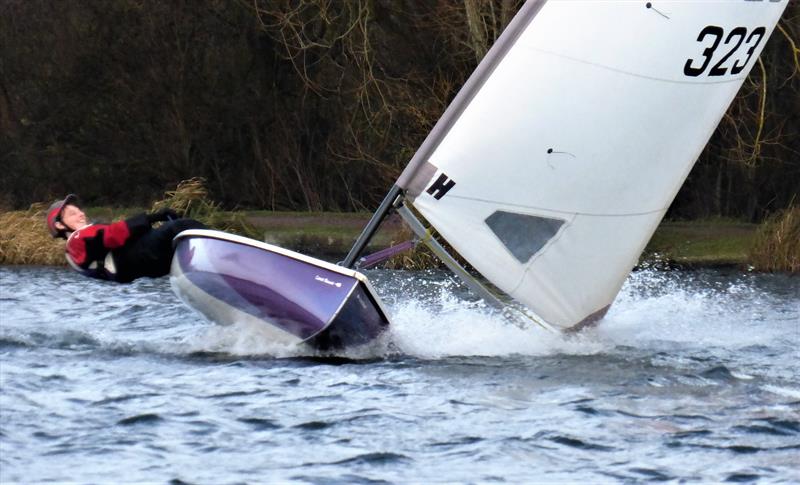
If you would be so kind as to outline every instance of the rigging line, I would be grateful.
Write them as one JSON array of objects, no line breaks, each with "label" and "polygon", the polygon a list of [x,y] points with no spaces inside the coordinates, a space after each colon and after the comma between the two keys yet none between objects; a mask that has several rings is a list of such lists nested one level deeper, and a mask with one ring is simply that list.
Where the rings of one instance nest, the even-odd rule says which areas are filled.
[{"label": "rigging line", "polygon": [[635,73],[616,68],[593,62],[576,58],[566,55],[531,46],[521,46],[527,49],[578,63],[587,65],[629,76],[644,79],[667,83],[676,84],[703,85],[711,85],[733,83],[743,81],[746,76],[740,76],[718,81],[710,81],[704,82],[667,79]]},{"label": "rigging line", "polygon": [[627,213],[611,214],[592,213],[588,212],[570,211],[523,205],[496,200],[492,200],[448,194],[447,198],[472,201],[477,202],[522,208],[526,209],[579,216],[602,217],[620,217],[643,216],[662,212],[668,209],[668,206],[666,207],[648,211]]}]

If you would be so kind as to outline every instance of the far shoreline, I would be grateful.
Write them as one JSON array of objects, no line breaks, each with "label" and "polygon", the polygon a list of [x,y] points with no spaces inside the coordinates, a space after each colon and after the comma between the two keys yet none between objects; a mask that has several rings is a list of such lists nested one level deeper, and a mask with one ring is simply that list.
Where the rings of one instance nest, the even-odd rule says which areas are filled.
[{"label": "far shoreline", "polygon": [[[750,262],[752,248],[760,225],[725,219],[710,219],[690,221],[662,221],[640,257],[637,268],[648,268],[691,270],[709,268],[738,269],[742,271],[754,271]],[[251,211],[219,211],[214,218],[213,228],[224,228],[237,233],[322,259],[335,262],[345,255],[370,217],[370,213]],[[391,216],[383,225],[366,252],[372,252],[412,238],[412,234],[397,216]],[[47,248],[36,247],[48,257],[33,257],[18,261],[8,254],[0,254],[0,265],[58,265],[58,257],[51,254],[60,246],[48,244]],[[117,219],[140,212],[142,208],[124,208],[90,207],[86,211],[92,219],[105,221]],[[27,213],[20,211],[30,224],[36,221]]]}]

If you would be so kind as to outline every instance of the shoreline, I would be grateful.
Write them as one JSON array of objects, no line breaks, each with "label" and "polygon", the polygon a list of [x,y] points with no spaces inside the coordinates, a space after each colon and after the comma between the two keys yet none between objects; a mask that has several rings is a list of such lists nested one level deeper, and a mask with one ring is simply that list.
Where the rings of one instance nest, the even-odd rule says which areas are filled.
[{"label": "shoreline", "polygon": [[[653,267],[667,269],[737,268],[744,271],[750,270],[750,254],[760,225],[727,220],[662,221],[640,257],[636,267]],[[237,233],[319,258],[335,262],[345,255],[369,219],[372,213],[236,211],[220,211],[214,218],[213,227],[226,227]],[[392,215],[383,224],[365,253],[369,253],[412,238],[412,234],[404,225],[398,215]],[[40,240],[36,249],[46,257],[32,257],[16,262],[10,254],[0,254],[0,265],[51,265],[59,260],[50,253],[61,246]],[[111,220],[141,212],[139,208],[114,209],[105,207],[87,208],[90,218],[98,220]]]},{"label": "shoreline", "polygon": [[[708,220],[704,221],[664,221],[659,226],[640,257],[636,267],[653,267],[688,270],[707,268],[736,268],[747,271],[749,264],[749,253],[760,225],[733,221]],[[244,220],[261,232],[263,241],[315,256],[344,256],[368,220],[371,214],[335,213],[245,213]],[[391,216],[383,225],[370,245],[367,252],[378,250],[411,238],[411,234],[397,216]]]}]

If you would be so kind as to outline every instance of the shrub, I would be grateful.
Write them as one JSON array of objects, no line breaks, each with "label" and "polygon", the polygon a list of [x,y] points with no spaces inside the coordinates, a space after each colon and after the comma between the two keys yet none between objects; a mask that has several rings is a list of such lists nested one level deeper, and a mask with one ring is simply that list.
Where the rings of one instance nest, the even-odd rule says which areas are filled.
[{"label": "shrub", "polygon": [[793,273],[800,273],[800,207],[793,206],[774,215],[765,221],[759,229],[750,256],[751,264],[757,271],[787,271]]}]

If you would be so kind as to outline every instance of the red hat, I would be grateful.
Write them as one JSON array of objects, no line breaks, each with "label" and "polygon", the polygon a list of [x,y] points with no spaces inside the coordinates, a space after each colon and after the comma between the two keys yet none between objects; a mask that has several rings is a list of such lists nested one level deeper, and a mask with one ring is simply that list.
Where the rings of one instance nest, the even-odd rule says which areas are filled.
[{"label": "red hat", "polygon": [[71,204],[76,205],[78,198],[75,194],[69,194],[62,200],[54,202],[49,208],[46,215],[46,221],[49,232],[55,238],[64,237],[64,231],[55,226],[55,222],[60,222],[63,209],[66,205]]}]

